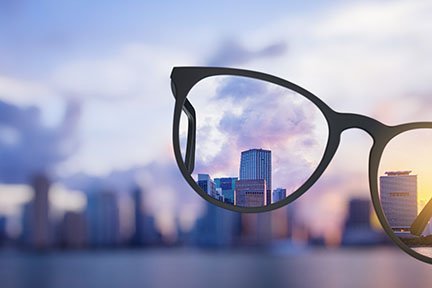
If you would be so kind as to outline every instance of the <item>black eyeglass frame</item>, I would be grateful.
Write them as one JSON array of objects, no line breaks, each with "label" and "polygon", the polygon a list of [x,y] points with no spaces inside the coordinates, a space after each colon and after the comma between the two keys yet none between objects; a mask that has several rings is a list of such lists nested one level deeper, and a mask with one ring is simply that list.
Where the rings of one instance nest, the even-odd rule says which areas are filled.
[{"label": "black eyeglass frame", "polygon": [[[244,213],[254,213],[267,212],[284,206],[295,200],[307,191],[319,178],[328,166],[335,154],[339,145],[341,133],[347,129],[358,128],[368,133],[373,138],[373,143],[369,157],[369,184],[372,201],[375,211],[382,226],[393,242],[410,255],[424,262],[432,264],[432,259],[416,252],[401,241],[394,233],[390,227],[383,212],[379,199],[378,188],[378,168],[383,151],[391,139],[404,132],[411,130],[432,128],[432,122],[420,122],[410,123],[393,126],[389,126],[367,116],[357,114],[336,112],[312,93],[297,85],[281,78],[260,72],[233,68],[213,67],[174,67],[171,74],[171,87],[175,100],[173,128],[173,147],[177,164],[184,178],[195,191],[204,199],[215,205],[228,210]],[[203,79],[212,76],[241,76],[261,80],[281,86],[296,92],[315,104],[324,116],[327,122],[329,132],[326,147],[322,158],[316,169],[303,185],[283,200],[261,207],[241,207],[226,203],[213,198],[202,190],[192,177],[195,159],[196,123],[196,116],[195,111],[187,96],[193,86]],[[180,145],[179,125],[182,111],[188,116],[188,130],[185,158],[183,161]],[[417,218],[412,227],[429,220],[432,215],[432,199]]]}]

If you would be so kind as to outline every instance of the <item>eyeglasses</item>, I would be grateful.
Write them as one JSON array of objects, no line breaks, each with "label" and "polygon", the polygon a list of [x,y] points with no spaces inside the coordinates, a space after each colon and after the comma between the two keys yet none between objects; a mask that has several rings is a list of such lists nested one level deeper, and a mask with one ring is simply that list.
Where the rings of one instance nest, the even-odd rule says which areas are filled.
[{"label": "eyeglasses", "polygon": [[[195,67],[174,67],[171,76],[171,88],[176,101],[175,105],[173,127],[173,144],[175,157],[179,168],[185,179],[200,196],[213,204],[226,209],[239,212],[264,212],[279,208],[292,202],[304,193],[317,181],[331,161],[339,145],[342,131],[352,128],[358,128],[367,132],[373,139],[369,162],[369,183],[373,207],[384,230],[395,243],[407,253],[427,263],[432,263],[432,199],[432,150],[432,122],[420,122],[389,126],[367,116],[336,112],[310,92],[286,80],[270,75],[253,71],[229,68]],[[347,159],[347,165],[356,158],[354,154],[352,159]]]}]

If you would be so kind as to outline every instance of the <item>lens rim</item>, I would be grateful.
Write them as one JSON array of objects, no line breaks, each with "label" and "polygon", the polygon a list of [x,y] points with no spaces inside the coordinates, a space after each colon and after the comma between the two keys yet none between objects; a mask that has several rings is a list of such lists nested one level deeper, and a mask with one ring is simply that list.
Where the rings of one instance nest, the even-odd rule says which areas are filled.
[{"label": "lens rim", "polygon": [[[310,92],[295,84],[283,79],[274,76],[259,72],[239,69],[229,68],[197,67],[175,67],[172,72],[171,77],[174,97],[176,98],[174,113],[173,134],[173,145],[176,161],[184,178],[189,184],[202,198],[219,207],[236,212],[247,213],[252,213],[267,212],[281,207],[290,203],[299,197],[311,187],[322,174],[330,162],[336,151],[340,141],[339,132],[334,125],[330,125],[335,112],[328,107],[324,102]],[[280,86],[291,90],[308,99],[321,112],[325,119],[328,131],[327,140],[323,154],[316,169],[300,187],[283,200],[261,207],[245,207],[228,204],[213,198],[202,191],[191,175],[192,173],[185,164],[182,158],[180,147],[179,125],[181,113],[184,108],[185,103],[188,103],[187,97],[190,91],[197,83],[206,78],[213,76],[240,76],[259,80]],[[188,143],[191,147],[195,147],[195,143]]]},{"label": "lens rim", "polygon": [[432,264],[432,258],[426,256],[417,252],[405,244],[400,238],[395,235],[388,222],[383,211],[379,195],[378,180],[379,175],[378,174],[379,167],[385,149],[392,139],[406,132],[424,129],[432,129],[432,122],[423,122],[421,123],[411,123],[390,127],[389,128],[384,135],[376,139],[370,153],[369,166],[369,177],[370,191],[373,205],[376,213],[381,225],[386,233],[396,245],[409,255],[417,259],[427,263]]}]

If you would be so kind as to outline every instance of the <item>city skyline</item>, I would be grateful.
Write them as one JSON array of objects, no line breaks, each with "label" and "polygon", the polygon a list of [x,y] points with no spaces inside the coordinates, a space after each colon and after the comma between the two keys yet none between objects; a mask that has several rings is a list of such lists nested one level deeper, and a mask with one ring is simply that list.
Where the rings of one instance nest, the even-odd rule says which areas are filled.
[{"label": "city skyline", "polygon": [[[197,173],[197,184],[206,194],[218,200],[229,204],[247,207],[256,207],[265,206],[283,200],[286,196],[286,189],[279,187],[272,191],[272,157],[271,150],[260,148],[252,148],[247,150],[241,151],[240,155],[239,172],[239,177],[225,176],[212,179],[211,174]],[[277,195],[276,199],[273,195]]]}]

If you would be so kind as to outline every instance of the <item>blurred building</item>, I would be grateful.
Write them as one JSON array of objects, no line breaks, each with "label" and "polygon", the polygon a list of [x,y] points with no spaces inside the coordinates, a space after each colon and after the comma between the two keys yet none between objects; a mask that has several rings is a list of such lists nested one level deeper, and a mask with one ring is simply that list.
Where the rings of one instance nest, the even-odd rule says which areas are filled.
[{"label": "blurred building", "polygon": [[154,217],[147,214],[144,207],[143,191],[138,187],[132,192],[132,196],[134,204],[134,232],[131,239],[132,245],[136,246],[147,245],[153,245],[157,244],[161,241],[159,233],[156,228],[155,221]]},{"label": "blurred building", "polygon": [[98,247],[109,246],[114,246],[118,244],[120,239],[119,218],[119,209],[116,195],[110,191],[93,191],[96,193],[90,193],[88,197],[87,206],[87,212],[86,210],[88,224],[87,229],[90,245]]},{"label": "blurred building", "polygon": [[265,205],[269,205],[273,202],[271,201],[272,181],[272,175],[271,171],[272,167],[271,152],[270,150],[258,149],[251,149],[246,151],[241,152],[240,171],[240,180],[251,180],[264,179],[266,182],[266,200]]},{"label": "blurred building", "polygon": [[417,216],[417,175],[410,175],[411,171],[392,171],[388,172],[385,172],[386,176],[380,176],[380,196],[382,208],[390,227],[396,232],[405,233],[409,233],[410,227],[412,223]]},{"label": "blurred building", "polygon": [[285,199],[287,195],[286,193],[286,189],[280,188],[276,188],[273,192],[273,203],[275,203],[277,202]]},{"label": "blurred building", "polygon": [[348,207],[348,211],[342,234],[341,245],[348,246],[360,246],[382,244],[387,242],[383,233],[373,229],[371,224],[372,222],[371,217],[372,213],[371,208],[371,204],[369,199],[354,198],[349,201]]},{"label": "blurred building", "polygon": [[345,228],[354,227],[364,227],[368,229],[371,228],[371,221],[370,217],[371,213],[371,207],[369,199],[364,199],[354,198],[349,201],[348,210],[348,216],[345,223]]},{"label": "blurred building", "polygon": [[234,202],[236,206],[249,207],[261,207],[266,206],[267,197],[266,196],[266,183],[264,179],[257,179],[255,180],[237,180],[235,186],[235,197]]},{"label": "blurred building", "polygon": [[218,207],[208,202],[206,204],[206,210],[203,216],[197,220],[192,236],[194,244],[195,244],[201,247],[228,248],[236,245],[239,241],[241,230],[241,214],[236,212],[229,211]]},{"label": "blurred building", "polygon": [[29,221],[29,225],[25,226],[31,229],[29,229],[30,242],[33,248],[40,249],[44,249],[49,247],[51,243],[51,225],[49,217],[49,202],[48,195],[50,187],[50,182],[45,175],[39,174],[41,175],[36,175],[33,179],[32,186],[34,190],[34,196],[31,202],[31,205],[27,206],[28,211],[26,211],[28,214],[28,218],[25,220]]},{"label": "blurred building", "polygon": [[84,248],[87,244],[87,232],[86,217],[84,212],[67,211],[64,215],[63,220],[61,224],[61,234],[60,236],[61,246],[65,248],[74,249]]},{"label": "blurred building", "polygon": [[234,198],[235,184],[238,179],[237,177],[226,177],[224,178],[215,178],[214,180],[216,187],[216,189],[221,189],[221,193],[224,198],[224,202],[230,204],[234,204]]},{"label": "blurred building", "polygon": [[7,220],[6,216],[0,215],[0,245],[4,244],[6,242],[7,238],[6,228]]}]

